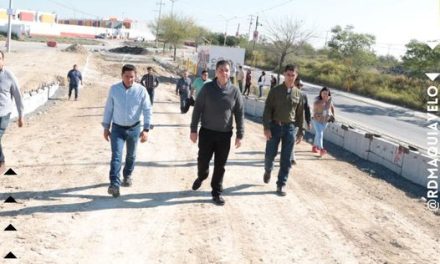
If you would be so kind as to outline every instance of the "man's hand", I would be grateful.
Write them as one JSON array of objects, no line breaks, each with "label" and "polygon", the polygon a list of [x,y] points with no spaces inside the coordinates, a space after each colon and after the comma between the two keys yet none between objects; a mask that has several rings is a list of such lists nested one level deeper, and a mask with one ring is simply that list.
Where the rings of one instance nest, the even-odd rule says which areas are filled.
[{"label": "man's hand", "polygon": [[198,136],[197,132],[191,132],[190,136],[190,140],[194,143],[196,143],[198,138]]},{"label": "man's hand", "polygon": [[241,146],[241,139],[240,138],[236,138],[235,141],[235,147],[238,148]]},{"label": "man's hand", "polygon": [[272,137],[271,130],[269,129],[264,129],[264,134],[266,138],[267,141],[271,139]]},{"label": "man's hand", "polygon": [[109,138],[111,134],[109,129],[104,129],[104,133],[103,136],[104,134],[104,139],[107,141],[109,141]]},{"label": "man's hand", "polygon": [[24,123],[23,117],[19,117],[18,120],[18,127],[23,127]]},{"label": "man's hand", "polygon": [[301,135],[297,135],[296,140],[296,144],[299,144],[302,140],[303,136]]},{"label": "man's hand", "polygon": [[140,142],[142,143],[147,142],[148,138],[148,132],[144,131],[141,132],[139,138],[140,136]]}]

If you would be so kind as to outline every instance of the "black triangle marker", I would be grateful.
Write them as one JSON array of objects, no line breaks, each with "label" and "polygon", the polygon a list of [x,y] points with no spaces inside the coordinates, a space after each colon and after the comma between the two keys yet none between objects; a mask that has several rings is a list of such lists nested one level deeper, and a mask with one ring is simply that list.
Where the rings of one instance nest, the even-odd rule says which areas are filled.
[{"label": "black triangle marker", "polygon": [[17,231],[15,227],[10,224],[10,225],[7,226],[4,231]]},{"label": "black triangle marker", "polygon": [[9,169],[3,174],[6,175],[17,175],[17,174],[14,170],[10,168],[11,169]]},{"label": "black triangle marker", "polygon": [[17,257],[11,252],[10,252],[3,258],[8,259],[16,259]]},{"label": "black triangle marker", "polygon": [[11,196],[9,196],[5,201],[5,203],[17,203],[15,199]]}]

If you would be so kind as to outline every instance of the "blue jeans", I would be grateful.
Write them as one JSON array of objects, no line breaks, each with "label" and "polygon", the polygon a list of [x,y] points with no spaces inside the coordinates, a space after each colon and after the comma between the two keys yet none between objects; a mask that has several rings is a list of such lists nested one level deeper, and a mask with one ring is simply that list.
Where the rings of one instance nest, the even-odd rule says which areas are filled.
[{"label": "blue jeans", "polygon": [[314,145],[318,147],[319,149],[323,149],[323,135],[325,130],[327,126],[327,123],[322,123],[312,119],[312,123],[315,130]]},{"label": "blue jeans", "polygon": [[187,104],[187,100],[189,97],[189,93],[185,92],[181,92],[180,95],[180,105],[181,113],[186,113],[188,110],[189,106]]},{"label": "blue jeans", "polygon": [[285,186],[288,178],[291,165],[291,155],[294,143],[295,145],[296,136],[298,129],[293,123],[288,124],[278,125],[274,123],[270,123],[270,129],[272,134],[272,138],[266,142],[265,159],[265,172],[271,172],[274,166],[274,160],[278,152],[278,148],[280,141],[282,144],[281,149],[280,166],[278,175],[277,186]]},{"label": "blue jeans", "polygon": [[10,117],[11,113],[8,114],[0,117],[0,162],[3,163],[5,162],[5,157],[2,149],[1,142],[2,137],[5,131],[8,126],[10,119]]},{"label": "blue jeans", "polygon": [[259,97],[262,97],[263,93],[263,86],[260,85],[259,88]]},{"label": "blue jeans", "polygon": [[130,177],[134,169],[136,154],[136,148],[140,133],[140,124],[130,128],[123,127],[113,124],[111,131],[111,144],[112,156],[110,166],[110,183],[112,186],[119,187],[121,183],[120,176],[122,154],[125,143],[126,143],[127,147],[125,165],[123,171],[123,177],[126,178]]},{"label": "blue jeans", "polygon": [[78,86],[69,86],[69,91],[68,96],[70,99],[72,92],[73,89],[75,94],[75,99],[79,98],[78,97]]},{"label": "blue jeans", "polygon": [[150,88],[152,89],[147,89],[148,94],[149,94],[151,105],[153,105],[154,101],[154,92],[155,94],[154,88]]}]

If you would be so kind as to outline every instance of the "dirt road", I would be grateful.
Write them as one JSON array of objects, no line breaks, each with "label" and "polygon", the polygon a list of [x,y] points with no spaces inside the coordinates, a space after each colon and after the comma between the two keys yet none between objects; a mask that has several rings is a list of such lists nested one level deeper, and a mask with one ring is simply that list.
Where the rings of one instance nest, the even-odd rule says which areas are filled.
[{"label": "dirt road", "polygon": [[330,155],[320,160],[310,152],[311,146],[303,142],[297,147],[298,164],[291,172],[286,197],[275,196],[275,180],[266,186],[263,182],[264,141],[261,124],[246,120],[245,139],[241,148],[231,150],[224,181],[226,205],[220,208],[211,203],[209,178],[197,192],[189,190],[196,175],[197,147],[189,141],[190,114],[180,115],[178,100],[174,93],[174,86],[164,81],[158,89],[154,109],[154,128],[151,132],[149,142],[139,145],[133,187],[121,189],[121,197],[114,199],[107,194],[110,146],[102,137],[101,123],[104,102],[110,85],[119,80],[120,62],[106,61],[93,54],[89,60],[86,87],[80,91],[80,101],[53,100],[46,113],[32,116],[25,128],[19,129],[12,123],[3,139],[8,165],[17,172],[18,176],[0,176],[0,197],[3,202],[9,195],[18,200],[16,204],[0,203],[0,228],[12,224],[18,232],[1,232],[0,237],[0,254],[4,256],[11,251],[16,255],[20,263],[355,263],[440,263],[440,217],[427,210],[417,197],[397,188],[391,182],[362,171],[356,165]]}]

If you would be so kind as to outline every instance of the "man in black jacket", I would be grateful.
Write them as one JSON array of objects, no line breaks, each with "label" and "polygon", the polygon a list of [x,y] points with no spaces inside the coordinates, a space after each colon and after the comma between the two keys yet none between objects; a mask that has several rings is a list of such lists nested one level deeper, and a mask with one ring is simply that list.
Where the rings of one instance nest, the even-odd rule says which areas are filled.
[{"label": "man in black jacket", "polygon": [[[216,63],[216,78],[211,82],[205,84],[203,88],[197,96],[192,116],[190,139],[195,144],[199,138],[198,147],[199,147],[198,158],[198,176],[193,184],[192,189],[197,190],[209,174],[209,163],[214,153],[215,156],[214,163],[214,170],[211,183],[213,200],[216,205],[223,205],[225,202],[221,195],[223,188],[222,183],[225,170],[225,166],[229,153],[233,127],[233,117],[234,117],[237,129],[235,143],[236,148],[240,147],[242,138],[244,133],[244,106],[241,94],[237,87],[233,86],[230,80],[230,65],[228,61],[221,60]],[[198,124],[201,120],[201,129],[197,134]]]}]

